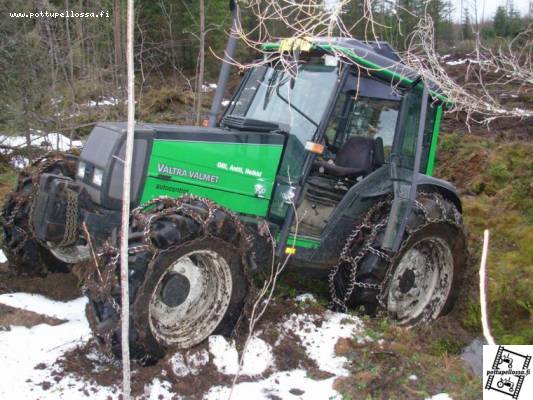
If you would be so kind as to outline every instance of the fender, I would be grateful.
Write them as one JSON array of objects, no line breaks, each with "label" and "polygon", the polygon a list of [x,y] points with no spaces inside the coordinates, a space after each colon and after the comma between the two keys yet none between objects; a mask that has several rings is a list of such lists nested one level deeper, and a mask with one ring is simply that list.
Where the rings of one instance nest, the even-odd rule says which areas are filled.
[{"label": "fender", "polygon": [[[354,226],[354,221],[363,214],[376,202],[376,198],[392,193],[392,182],[390,178],[390,169],[388,163],[384,165],[350,188],[344,197],[333,211],[321,235],[321,244],[319,248],[313,249],[299,249],[298,253],[291,261],[291,266],[304,267],[308,272],[321,270],[335,262],[344,243],[343,239],[350,233]],[[446,181],[419,173],[418,180],[418,191],[437,192],[450,201],[462,212],[462,206],[455,186]]]},{"label": "fender", "polygon": [[308,271],[315,270],[328,271],[327,267],[331,266],[337,260],[347,235],[353,230],[355,221],[359,216],[364,214],[375,202],[377,197],[384,196],[392,191],[392,182],[390,181],[389,166],[385,164],[351,187],[332,212],[321,234],[321,244],[319,248],[311,249],[299,249],[297,254],[291,260],[291,266],[302,267]]},{"label": "fender", "polygon": [[423,191],[430,192],[428,191],[438,192],[445,198],[451,201],[457,207],[458,211],[462,213],[462,204],[456,189],[454,185],[447,181],[429,176],[423,174],[419,174],[418,179],[418,187],[419,191]]}]

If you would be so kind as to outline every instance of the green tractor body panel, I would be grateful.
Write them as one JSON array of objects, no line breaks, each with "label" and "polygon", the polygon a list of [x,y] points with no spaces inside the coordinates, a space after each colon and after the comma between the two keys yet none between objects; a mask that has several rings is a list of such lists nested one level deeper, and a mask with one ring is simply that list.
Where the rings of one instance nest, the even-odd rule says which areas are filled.
[{"label": "green tractor body panel", "polygon": [[192,194],[210,199],[236,212],[263,217],[267,215],[275,179],[283,149],[283,144],[212,142],[197,140],[178,140],[154,139],[145,184],[141,198],[141,204],[159,196],[179,197],[185,194]]}]

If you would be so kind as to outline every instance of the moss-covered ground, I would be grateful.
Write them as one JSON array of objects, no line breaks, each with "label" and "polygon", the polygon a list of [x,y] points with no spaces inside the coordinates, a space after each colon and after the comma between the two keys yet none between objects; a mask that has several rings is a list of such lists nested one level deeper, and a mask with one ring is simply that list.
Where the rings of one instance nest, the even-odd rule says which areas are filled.
[{"label": "moss-covered ground", "polygon": [[[515,141],[503,141],[493,137],[481,137],[474,135],[450,133],[441,137],[436,175],[455,183],[460,191],[463,203],[465,220],[469,235],[470,264],[471,272],[478,270],[484,228],[490,230],[490,242],[488,262],[488,306],[491,325],[497,342],[507,344],[533,344],[533,244],[533,143],[525,140]],[[476,274],[470,273],[470,288],[462,301],[460,317],[465,327],[479,332],[479,307]]]}]

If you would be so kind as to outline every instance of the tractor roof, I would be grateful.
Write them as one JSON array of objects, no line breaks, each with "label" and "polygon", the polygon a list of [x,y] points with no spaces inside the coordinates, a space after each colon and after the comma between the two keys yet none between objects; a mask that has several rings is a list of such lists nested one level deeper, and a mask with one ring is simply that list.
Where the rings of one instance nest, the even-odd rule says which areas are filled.
[{"label": "tractor roof", "polygon": [[[357,64],[384,78],[396,81],[403,85],[407,86],[414,82],[418,76],[415,70],[411,69],[402,62],[397,52],[388,42],[378,41],[366,42],[351,38],[333,37],[313,37],[315,38],[297,39],[286,39],[276,43],[267,43],[263,45],[263,50],[268,51],[284,51],[292,48],[305,50],[322,51],[326,53],[340,53],[352,60]],[[429,82],[429,88],[433,96],[443,101],[448,101],[442,93],[437,85],[433,82]]]}]

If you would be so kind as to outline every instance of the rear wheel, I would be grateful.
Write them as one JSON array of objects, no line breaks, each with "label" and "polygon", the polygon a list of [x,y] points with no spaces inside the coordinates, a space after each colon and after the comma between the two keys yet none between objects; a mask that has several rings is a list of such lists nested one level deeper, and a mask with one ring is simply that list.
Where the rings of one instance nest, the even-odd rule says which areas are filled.
[{"label": "rear wheel", "polygon": [[386,310],[391,318],[401,324],[411,325],[432,320],[450,311],[457,296],[457,292],[463,275],[466,256],[466,240],[462,223],[462,218],[455,205],[437,193],[420,193],[410,216],[400,250],[393,256],[380,248],[388,218],[390,207],[390,201],[384,201],[368,215],[365,222],[368,227],[349,246],[349,262],[340,262],[329,277],[335,306],[353,308],[362,306],[367,313],[373,314],[381,308]]},{"label": "rear wheel", "polygon": [[[187,349],[199,343],[212,334],[230,335],[240,317],[250,288],[244,252],[247,245],[243,227],[232,214],[205,200],[191,199],[167,200],[167,207],[157,207],[139,218],[133,223],[130,238],[130,301],[131,313],[130,350],[134,358],[148,363],[163,356],[169,348]],[[89,296],[88,315],[92,327],[100,341],[108,345],[115,354],[120,354],[119,302],[118,268],[116,268],[110,294],[102,296],[105,285],[87,291]],[[150,220],[151,227],[147,232],[144,222]],[[169,202],[176,202],[177,206],[170,206]],[[172,207],[174,214],[166,213]],[[151,245],[147,248],[147,236]]]},{"label": "rear wheel", "polygon": [[464,267],[464,250],[465,244],[463,232],[456,226],[446,222],[433,222],[421,227],[407,238],[393,262],[389,285],[386,294],[386,307],[390,316],[400,324],[412,325],[422,322],[433,320],[450,311],[456,299],[460,280]]},{"label": "rear wheel", "polygon": [[32,235],[31,216],[33,200],[40,177],[44,173],[50,173],[67,176],[73,178],[75,173],[75,163],[64,154],[54,153],[37,161],[32,165],[21,172],[15,189],[7,195],[6,200],[1,210],[2,230],[3,235],[2,248],[8,260],[10,267],[18,273],[29,275],[44,275],[48,272],[67,272],[69,269],[67,264],[59,260]]}]

